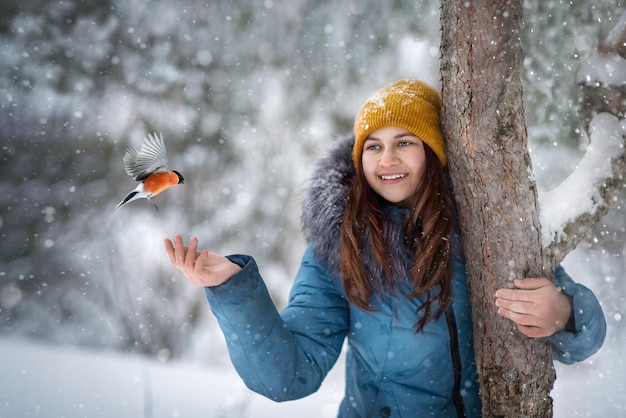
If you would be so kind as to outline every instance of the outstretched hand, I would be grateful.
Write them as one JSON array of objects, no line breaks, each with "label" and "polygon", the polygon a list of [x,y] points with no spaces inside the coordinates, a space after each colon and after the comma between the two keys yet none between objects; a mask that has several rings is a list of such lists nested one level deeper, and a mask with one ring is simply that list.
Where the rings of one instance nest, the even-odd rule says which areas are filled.
[{"label": "outstretched hand", "polygon": [[516,279],[514,283],[517,289],[497,289],[495,303],[498,308],[498,314],[515,322],[519,330],[526,336],[535,338],[550,336],[557,332],[561,331],[565,328],[572,314],[572,306],[570,300],[562,291],[546,278],[527,278],[522,280]]},{"label": "outstretched hand", "polygon": [[189,246],[184,246],[181,235],[175,235],[173,242],[166,238],[164,241],[165,248],[171,262],[176,268],[182,272],[189,282],[195,285],[212,287],[221,285],[241,269],[238,265],[232,262],[225,257],[215,253],[211,253],[205,250],[200,251],[197,249],[198,240],[195,236],[190,239]]}]

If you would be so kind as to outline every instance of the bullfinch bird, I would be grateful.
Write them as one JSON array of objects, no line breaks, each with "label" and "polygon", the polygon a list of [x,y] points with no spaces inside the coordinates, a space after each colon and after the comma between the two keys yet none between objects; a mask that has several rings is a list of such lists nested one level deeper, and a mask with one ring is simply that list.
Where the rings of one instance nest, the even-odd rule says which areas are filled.
[{"label": "bullfinch bird", "polygon": [[128,203],[141,198],[147,198],[157,211],[159,207],[150,199],[169,187],[184,183],[184,178],[178,171],[167,171],[167,162],[166,151],[162,136],[155,133],[144,139],[140,150],[133,148],[128,148],[123,158],[125,170],[129,176],[130,176],[141,183],[132,191],[116,206],[115,210]]}]

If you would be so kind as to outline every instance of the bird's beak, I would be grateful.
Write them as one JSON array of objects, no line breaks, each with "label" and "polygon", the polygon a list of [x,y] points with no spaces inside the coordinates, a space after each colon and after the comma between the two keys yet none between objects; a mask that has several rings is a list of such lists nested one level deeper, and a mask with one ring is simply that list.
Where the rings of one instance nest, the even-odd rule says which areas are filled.
[{"label": "bird's beak", "polygon": [[177,175],[179,180],[178,184],[184,184],[184,179],[182,175],[182,174],[175,170],[172,171]]}]

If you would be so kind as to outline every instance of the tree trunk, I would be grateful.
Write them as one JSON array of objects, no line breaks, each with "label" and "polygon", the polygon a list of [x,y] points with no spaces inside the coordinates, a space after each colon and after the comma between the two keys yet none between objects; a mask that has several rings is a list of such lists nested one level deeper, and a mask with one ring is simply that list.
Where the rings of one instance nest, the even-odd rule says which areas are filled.
[{"label": "tree trunk", "polygon": [[442,1],[443,128],[447,139],[449,166],[458,207],[468,273],[474,324],[474,342],[484,417],[548,417],[552,415],[552,400],[549,396],[555,377],[552,361],[552,349],[546,339],[530,339],[521,334],[512,322],[499,316],[494,303],[496,289],[513,287],[512,279],[528,277],[553,277],[555,265],[551,257],[543,251],[538,210],[537,192],[532,173],[525,126],[521,85],[522,56],[520,40],[522,5],[520,0],[492,0]]}]

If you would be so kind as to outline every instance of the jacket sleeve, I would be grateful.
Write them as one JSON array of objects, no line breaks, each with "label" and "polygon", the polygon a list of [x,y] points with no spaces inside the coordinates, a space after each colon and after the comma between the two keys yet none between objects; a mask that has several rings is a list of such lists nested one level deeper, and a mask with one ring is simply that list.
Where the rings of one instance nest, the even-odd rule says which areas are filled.
[{"label": "jacket sleeve", "polygon": [[206,287],[205,292],[213,313],[216,317],[225,337],[231,360],[238,373],[250,389],[275,401],[298,399],[316,391],[324,378],[339,356],[348,325],[348,312],[346,302],[314,257],[311,250],[307,248],[291,292],[288,306],[279,315],[271,299],[253,258],[244,254],[227,257],[243,269],[222,285],[215,287]]},{"label": "jacket sleeve", "polygon": [[598,351],[603,344],[606,334],[606,323],[603,311],[599,302],[591,290],[581,284],[575,283],[560,265],[556,268],[555,285],[561,288],[564,294],[568,296],[572,302],[575,328],[574,332],[561,331],[549,337],[554,347],[554,358],[562,363],[570,364],[584,360]]}]

